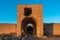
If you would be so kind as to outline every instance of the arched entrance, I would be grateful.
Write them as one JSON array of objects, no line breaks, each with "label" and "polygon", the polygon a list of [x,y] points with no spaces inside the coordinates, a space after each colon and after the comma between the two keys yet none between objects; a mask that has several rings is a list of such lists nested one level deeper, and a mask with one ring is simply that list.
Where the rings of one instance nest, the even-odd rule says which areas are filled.
[{"label": "arched entrance", "polygon": [[33,34],[33,25],[34,24],[30,23],[28,25],[27,23],[26,32],[28,34]]},{"label": "arched entrance", "polygon": [[24,32],[22,32],[28,35],[35,35],[36,33],[36,24],[33,18],[31,17],[25,17],[22,21],[21,25],[22,29]]}]

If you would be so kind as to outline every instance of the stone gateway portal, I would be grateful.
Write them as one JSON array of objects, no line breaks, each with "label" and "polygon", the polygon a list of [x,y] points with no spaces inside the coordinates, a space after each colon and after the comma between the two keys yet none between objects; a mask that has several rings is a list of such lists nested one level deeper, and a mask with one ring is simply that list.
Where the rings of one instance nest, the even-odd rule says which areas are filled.
[{"label": "stone gateway portal", "polygon": [[36,33],[36,23],[32,17],[25,17],[22,21],[21,27],[23,27],[21,29],[25,32],[22,32],[28,35],[35,35]]},{"label": "stone gateway portal", "polygon": [[[33,35],[31,36],[42,37],[43,35],[43,24],[42,11],[42,5],[18,5],[18,16],[17,29],[17,35],[19,36],[20,34],[20,36],[24,33],[26,35],[31,35],[29,36]],[[18,31],[19,31],[19,32],[18,33]]]}]

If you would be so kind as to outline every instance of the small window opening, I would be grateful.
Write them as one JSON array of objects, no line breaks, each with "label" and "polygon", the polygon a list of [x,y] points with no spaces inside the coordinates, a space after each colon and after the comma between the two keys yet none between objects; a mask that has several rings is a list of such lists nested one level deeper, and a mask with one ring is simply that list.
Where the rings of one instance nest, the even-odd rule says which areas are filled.
[{"label": "small window opening", "polygon": [[24,10],[24,15],[26,16],[30,16],[28,15],[32,14],[32,8],[29,8],[25,7]]}]

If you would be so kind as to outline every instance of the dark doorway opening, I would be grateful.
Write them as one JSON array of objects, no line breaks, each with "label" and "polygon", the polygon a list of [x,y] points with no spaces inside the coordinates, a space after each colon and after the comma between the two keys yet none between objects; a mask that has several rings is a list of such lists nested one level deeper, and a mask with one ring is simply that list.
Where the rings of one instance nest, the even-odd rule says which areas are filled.
[{"label": "dark doorway opening", "polygon": [[27,30],[27,34],[33,34],[33,27],[29,26],[28,28],[27,26],[26,32]]},{"label": "dark doorway opening", "polygon": [[36,24],[33,18],[31,17],[25,17],[22,21],[22,22],[21,26],[24,31],[23,33],[27,34],[28,35],[35,35],[36,33]]}]

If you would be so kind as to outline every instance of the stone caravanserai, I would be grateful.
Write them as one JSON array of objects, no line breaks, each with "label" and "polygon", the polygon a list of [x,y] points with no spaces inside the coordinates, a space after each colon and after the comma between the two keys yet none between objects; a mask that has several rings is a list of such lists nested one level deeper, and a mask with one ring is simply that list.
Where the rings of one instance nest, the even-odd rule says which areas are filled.
[{"label": "stone caravanserai", "polygon": [[[17,17],[18,15],[17,20],[17,24],[7,24],[9,23],[5,24],[0,24],[0,34],[13,34],[17,36],[21,36],[23,34],[30,36],[42,37],[47,35],[58,36],[60,35],[60,24],[58,23],[43,23],[43,14],[42,16],[43,9],[42,11],[43,6],[41,4],[39,5],[25,5],[19,4],[18,7],[17,11],[18,9]],[[48,30],[48,31],[47,32],[47,30]]]}]

